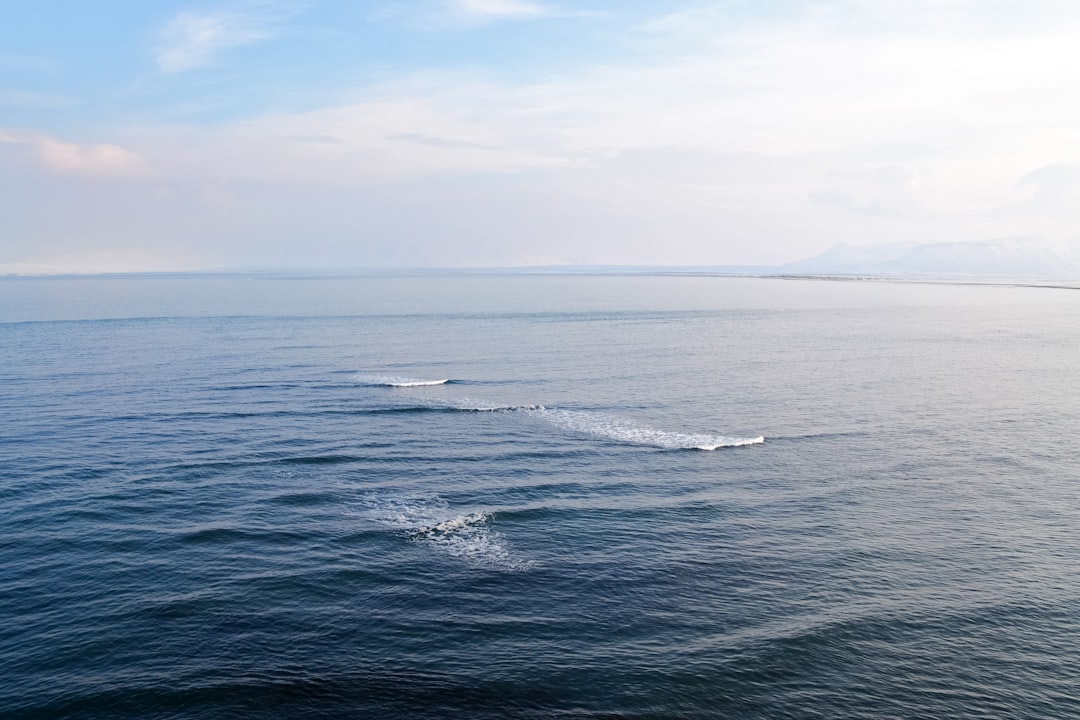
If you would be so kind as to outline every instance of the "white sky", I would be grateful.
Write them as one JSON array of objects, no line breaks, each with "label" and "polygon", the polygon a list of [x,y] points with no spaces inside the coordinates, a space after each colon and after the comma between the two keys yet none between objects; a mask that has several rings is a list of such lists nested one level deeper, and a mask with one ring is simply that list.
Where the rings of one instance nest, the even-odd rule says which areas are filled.
[{"label": "white sky", "polygon": [[801,259],[840,242],[967,241],[1020,236],[1072,241],[1080,234],[1080,4],[989,0],[657,3],[463,1],[405,3],[257,2],[112,6],[113,17],[73,19],[62,28],[48,20],[79,9],[58,1],[50,12],[16,11],[0,39],[0,102],[0,272],[88,272],[246,267],[495,266],[550,264],[766,265]]}]

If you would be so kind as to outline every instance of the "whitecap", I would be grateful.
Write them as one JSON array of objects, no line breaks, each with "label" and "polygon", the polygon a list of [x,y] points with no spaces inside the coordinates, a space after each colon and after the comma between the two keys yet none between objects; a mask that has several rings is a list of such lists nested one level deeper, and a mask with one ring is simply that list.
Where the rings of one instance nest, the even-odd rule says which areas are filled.
[{"label": "whitecap", "polygon": [[379,375],[367,375],[361,374],[354,377],[358,382],[364,385],[384,387],[407,388],[414,387],[435,386],[445,384],[449,382],[449,378],[429,380],[395,376]]},{"label": "whitecap", "polygon": [[491,516],[486,513],[456,513],[441,497],[429,496],[377,495],[366,498],[364,515],[378,523],[394,530],[410,540],[427,546],[436,551],[478,566],[510,570],[528,569],[533,563],[518,557],[511,549],[502,534],[490,527]]},{"label": "whitecap", "polygon": [[764,436],[746,437],[735,437],[723,435],[675,432],[636,424],[627,420],[599,413],[558,409],[541,408],[535,411],[536,416],[559,428],[601,439],[630,444],[672,449],[716,450],[722,448],[760,444],[764,442]]},{"label": "whitecap", "polygon": [[443,399],[439,405],[466,412],[510,412],[544,410],[544,405],[507,405],[494,403],[472,398]]}]

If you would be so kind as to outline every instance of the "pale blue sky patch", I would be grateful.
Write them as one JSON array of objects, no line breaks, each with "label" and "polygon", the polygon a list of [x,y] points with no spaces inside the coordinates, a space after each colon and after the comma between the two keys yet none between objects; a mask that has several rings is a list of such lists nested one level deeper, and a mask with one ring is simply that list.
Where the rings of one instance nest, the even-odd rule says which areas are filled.
[{"label": "pale blue sky patch", "polygon": [[48,58],[30,55],[16,55],[0,53],[0,71],[15,73],[38,74],[46,73],[55,69],[55,63]]},{"label": "pale blue sky patch", "polygon": [[61,95],[38,92],[30,92],[15,90],[0,90],[0,106],[20,108],[66,108],[74,105],[78,102],[73,98]]}]

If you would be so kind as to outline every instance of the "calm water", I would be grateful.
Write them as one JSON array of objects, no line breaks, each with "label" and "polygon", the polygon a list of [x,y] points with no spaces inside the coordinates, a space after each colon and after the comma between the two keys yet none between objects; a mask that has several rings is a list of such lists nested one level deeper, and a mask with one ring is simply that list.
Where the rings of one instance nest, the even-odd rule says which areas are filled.
[{"label": "calm water", "polygon": [[1080,375],[1080,293],[1058,290],[741,279],[498,276],[249,280],[245,278],[1,280],[0,287],[0,713],[4,718],[623,718],[1056,718],[1080,716]]}]

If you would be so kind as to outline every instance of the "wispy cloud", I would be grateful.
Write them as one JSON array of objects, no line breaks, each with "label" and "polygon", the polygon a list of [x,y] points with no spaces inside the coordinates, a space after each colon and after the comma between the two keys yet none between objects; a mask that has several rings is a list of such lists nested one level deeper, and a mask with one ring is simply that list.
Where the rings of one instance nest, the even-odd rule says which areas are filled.
[{"label": "wispy cloud", "polygon": [[567,11],[546,0],[413,0],[386,3],[377,12],[377,16],[399,22],[409,27],[426,31],[480,27],[494,23],[510,21],[524,21],[540,19],[577,17],[592,14],[579,11]]},{"label": "wispy cloud", "polygon": [[[1080,60],[1080,9],[1061,8],[1055,22],[1021,27],[980,11],[983,4],[956,0],[817,0],[813,3],[767,3],[773,14],[734,13],[755,3],[704,3],[647,24],[628,11],[620,19],[621,54],[522,74],[454,66],[455,57],[501,62],[503,56],[485,56],[483,24],[499,39],[500,23],[528,22],[529,38],[563,38],[566,29],[546,20],[570,17],[562,0],[425,0],[396,4],[406,25],[416,24],[433,51],[414,60],[434,67],[393,69],[358,88],[340,92],[332,104],[202,125],[175,113],[162,125],[112,131],[104,140],[115,145],[75,145],[73,136],[11,139],[0,129],[0,178],[40,175],[41,201],[9,208],[62,249],[74,226],[98,229],[104,247],[118,238],[196,248],[223,266],[273,258],[273,262],[369,264],[598,263],[754,264],[795,260],[838,242],[976,240],[1005,235],[1076,236],[1080,214],[1080,77],[1066,71]],[[234,13],[188,15],[161,70],[175,73],[210,63],[232,48],[282,34],[286,24],[263,0],[223,0]],[[439,54],[459,41],[471,52]],[[478,29],[477,33],[430,33],[448,28]],[[140,172],[147,182],[126,181]]]},{"label": "wispy cloud", "polygon": [[391,133],[385,137],[388,139],[404,141],[432,147],[444,148],[493,149],[491,145],[477,142],[460,140],[416,133],[409,132],[401,133]]},{"label": "wispy cloud", "polygon": [[137,153],[114,144],[83,144],[67,142],[45,134],[18,132],[0,129],[0,143],[27,146],[33,148],[41,165],[54,172],[69,174],[123,177],[145,176],[149,173],[146,163]]},{"label": "wispy cloud", "polygon": [[132,151],[112,144],[102,144],[82,145],[64,142],[46,137],[37,140],[38,149],[45,163],[53,169],[69,172],[116,176],[137,176],[145,174],[146,169],[142,159]]},{"label": "wispy cloud", "polygon": [[179,73],[212,64],[219,54],[229,49],[259,42],[270,38],[272,34],[265,20],[247,14],[222,12],[208,13],[184,12],[174,17],[166,26],[157,49],[157,63],[160,70],[167,73]]},{"label": "wispy cloud", "polygon": [[897,166],[881,166],[829,172],[818,187],[810,191],[808,195],[812,201],[855,213],[878,216],[910,215],[922,211],[911,193],[911,179],[909,173]]},{"label": "wispy cloud", "polygon": [[552,10],[546,6],[538,3],[525,0],[451,0],[448,4],[451,12],[469,19],[483,21],[502,19],[520,19],[543,16],[552,14]]}]

